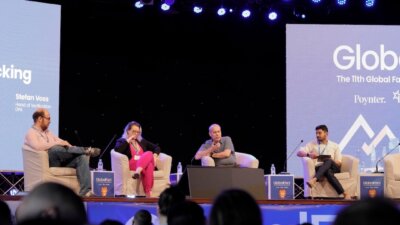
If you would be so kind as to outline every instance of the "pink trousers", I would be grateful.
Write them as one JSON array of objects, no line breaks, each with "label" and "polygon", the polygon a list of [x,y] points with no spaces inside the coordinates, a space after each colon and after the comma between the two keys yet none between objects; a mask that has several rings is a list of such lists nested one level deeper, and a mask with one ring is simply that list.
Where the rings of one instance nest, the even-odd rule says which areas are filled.
[{"label": "pink trousers", "polygon": [[153,154],[151,151],[147,151],[142,154],[141,154],[139,159],[134,161],[134,157],[131,158],[129,162],[130,170],[135,171],[137,167],[140,167],[144,169],[141,172],[140,177],[146,196],[149,196],[153,186],[154,180],[154,170],[155,166]]}]

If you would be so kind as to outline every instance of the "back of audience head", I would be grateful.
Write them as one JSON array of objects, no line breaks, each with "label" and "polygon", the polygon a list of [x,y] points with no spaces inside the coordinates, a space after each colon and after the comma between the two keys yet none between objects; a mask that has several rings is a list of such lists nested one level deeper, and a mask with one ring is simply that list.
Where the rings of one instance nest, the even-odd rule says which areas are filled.
[{"label": "back of audience head", "polygon": [[1,200],[0,201],[0,225],[12,225],[12,220],[11,211],[7,203]]},{"label": "back of audience head", "polygon": [[134,218],[132,222],[132,225],[152,225],[152,217],[149,211],[143,209],[138,211],[137,211],[134,216]]},{"label": "back of audience head", "polygon": [[80,197],[67,187],[57,183],[47,182],[38,185],[24,198],[17,210],[16,217],[18,224],[28,224],[34,221],[49,224],[74,224],[78,225],[87,223],[87,217],[84,205]]},{"label": "back of audience head", "polygon": [[185,201],[175,205],[170,209],[167,217],[168,225],[205,225],[206,223],[206,219],[204,215],[204,211],[202,207],[198,204],[194,202],[190,201]]},{"label": "back of audience head", "polygon": [[255,199],[247,192],[243,190],[237,189],[230,189],[224,191],[218,195],[214,201],[210,214],[209,225],[262,225],[262,216],[261,211]]},{"label": "back of audience head", "polygon": [[362,200],[358,201],[344,208],[339,212],[334,221],[333,225],[345,225],[349,224],[354,225],[382,225],[380,224],[388,225],[392,225],[399,224],[400,218],[400,211],[396,204],[392,200],[383,198],[369,198]]},{"label": "back of audience head", "polygon": [[158,201],[158,210],[160,215],[162,215],[167,216],[170,208],[176,204],[185,201],[185,196],[181,189],[179,187],[175,186],[171,186],[163,191],[160,195]]},{"label": "back of audience head", "polygon": [[106,219],[104,220],[99,224],[102,225],[124,225],[123,223],[117,220],[110,219]]}]

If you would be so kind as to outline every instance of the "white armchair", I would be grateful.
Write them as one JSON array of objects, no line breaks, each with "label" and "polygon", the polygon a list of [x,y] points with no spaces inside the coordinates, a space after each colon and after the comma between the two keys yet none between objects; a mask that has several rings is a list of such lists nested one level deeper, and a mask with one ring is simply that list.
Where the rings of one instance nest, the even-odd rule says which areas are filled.
[{"label": "white armchair", "polygon": [[47,151],[41,151],[35,150],[25,144],[22,148],[23,157],[24,179],[24,187],[25,191],[30,191],[37,185],[41,183],[50,181],[59,183],[71,188],[74,192],[78,194],[80,189],[80,186],[77,177],[75,168],[61,167],[49,167],[49,160]]},{"label": "white armchair", "polygon": [[[114,189],[116,195],[145,195],[142,185],[140,181],[132,178],[134,171],[130,171],[129,166],[129,160],[127,156],[118,152],[113,149],[111,152],[111,161],[112,171],[114,171]],[[154,171],[154,184],[151,193],[152,197],[158,197],[163,190],[170,186],[170,178],[169,180],[171,169],[172,157],[164,153],[160,153],[158,158],[157,165],[158,170]]]},{"label": "white armchair", "polygon": [[[252,155],[250,154],[239,152],[235,152],[236,159],[236,163],[239,167],[254,168],[258,168],[259,164],[259,160]],[[201,164],[202,166],[206,166],[215,167],[215,163],[213,159],[209,156],[205,156],[201,158]]]},{"label": "white armchair", "polygon": [[[342,164],[340,173],[335,173],[335,177],[339,180],[345,191],[351,196],[359,196],[359,171],[358,167],[359,163],[359,159],[349,155],[342,155]],[[309,188],[306,182],[315,176],[315,165],[313,159],[306,157],[301,158],[303,164],[304,186],[304,197],[333,197],[337,198],[339,196],[335,190],[326,179],[321,181],[317,182],[314,188]]]},{"label": "white armchair", "polygon": [[386,197],[391,198],[400,198],[400,153],[394,153],[396,154],[391,154],[386,156],[384,159],[384,192]]}]

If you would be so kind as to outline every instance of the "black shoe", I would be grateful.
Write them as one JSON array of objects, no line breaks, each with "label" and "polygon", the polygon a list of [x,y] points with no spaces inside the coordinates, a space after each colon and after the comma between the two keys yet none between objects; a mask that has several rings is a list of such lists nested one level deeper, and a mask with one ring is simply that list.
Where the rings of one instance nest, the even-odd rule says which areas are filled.
[{"label": "black shoe", "polygon": [[135,174],[131,177],[134,179],[139,179],[140,175],[137,173],[133,173]]}]

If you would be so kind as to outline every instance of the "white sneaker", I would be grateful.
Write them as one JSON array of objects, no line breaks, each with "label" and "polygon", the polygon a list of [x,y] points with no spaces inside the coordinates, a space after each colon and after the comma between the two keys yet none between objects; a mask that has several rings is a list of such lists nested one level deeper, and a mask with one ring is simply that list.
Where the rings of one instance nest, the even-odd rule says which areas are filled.
[{"label": "white sneaker", "polygon": [[82,196],[84,197],[93,197],[96,195],[90,190],[84,195]]}]

